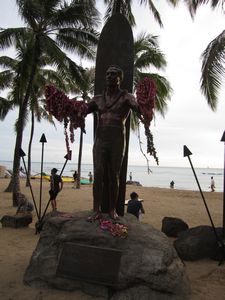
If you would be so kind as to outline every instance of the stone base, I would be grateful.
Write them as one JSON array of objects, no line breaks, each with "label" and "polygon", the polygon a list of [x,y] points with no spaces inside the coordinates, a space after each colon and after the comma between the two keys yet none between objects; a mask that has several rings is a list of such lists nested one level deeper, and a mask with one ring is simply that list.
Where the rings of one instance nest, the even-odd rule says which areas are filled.
[{"label": "stone base", "polygon": [[[91,212],[87,211],[70,214],[65,214],[57,212],[57,216],[48,215],[44,224],[37,247],[34,251],[24,276],[24,283],[31,286],[42,286],[66,290],[74,290],[78,289],[87,294],[97,297],[101,297],[112,300],[133,299],[173,300],[185,300],[190,299],[190,286],[185,271],[185,267],[177,255],[176,251],[167,237],[161,232],[150,225],[139,222],[135,217],[129,214],[119,218],[118,222],[128,226],[128,232],[127,237],[123,238],[118,236],[113,236],[109,230],[101,230],[98,220],[92,223],[86,221]],[[122,253],[116,281],[113,287],[106,284],[98,284],[89,282],[84,279],[80,280],[69,278],[64,278],[57,275],[57,270],[63,250],[69,243],[87,245],[87,248],[95,247],[118,250]],[[93,260],[93,256],[86,250],[85,261],[86,266],[89,259],[92,266],[95,263],[100,266],[101,260],[97,259]],[[105,271],[110,273],[110,265],[112,265],[112,261],[110,261]],[[82,272],[82,263],[79,259],[79,266]],[[71,267],[74,261],[72,253],[71,260]],[[104,214],[104,218],[109,217]],[[133,297],[138,294],[137,298]],[[68,262],[66,266],[70,266]]]},{"label": "stone base", "polygon": [[3,227],[10,227],[15,228],[28,227],[31,222],[32,224],[32,214],[30,213],[22,213],[13,216],[7,215],[3,216],[1,220],[2,226]]}]

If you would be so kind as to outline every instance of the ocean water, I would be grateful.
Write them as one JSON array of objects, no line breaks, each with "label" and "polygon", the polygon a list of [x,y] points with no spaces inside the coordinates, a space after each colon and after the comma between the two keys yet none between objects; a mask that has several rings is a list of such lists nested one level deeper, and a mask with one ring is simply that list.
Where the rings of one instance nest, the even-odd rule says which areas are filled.
[{"label": "ocean water", "polygon": [[[127,179],[128,181],[130,172],[132,172],[132,180],[140,182],[141,186],[152,187],[169,188],[170,182],[173,180],[175,183],[174,189],[193,190],[198,190],[198,186],[195,179],[193,172],[191,168],[181,167],[151,167],[152,172],[148,174],[146,166],[128,166]],[[195,170],[200,186],[203,191],[210,191],[210,179],[213,175],[215,182],[217,192],[223,192],[224,171],[223,169],[205,168],[196,168]],[[63,163],[45,162],[43,164],[43,172],[50,174],[51,169],[54,167],[58,169],[60,173],[64,165]],[[77,170],[77,165],[73,163],[68,162],[64,168],[63,175],[68,176],[72,176],[74,170]],[[88,178],[88,173],[91,171],[93,174],[93,165],[89,164],[82,164],[81,176]],[[32,162],[32,173],[33,175],[37,174],[41,172],[41,166],[40,162]],[[0,165],[6,166],[7,169],[12,169],[12,161],[0,161]]]}]

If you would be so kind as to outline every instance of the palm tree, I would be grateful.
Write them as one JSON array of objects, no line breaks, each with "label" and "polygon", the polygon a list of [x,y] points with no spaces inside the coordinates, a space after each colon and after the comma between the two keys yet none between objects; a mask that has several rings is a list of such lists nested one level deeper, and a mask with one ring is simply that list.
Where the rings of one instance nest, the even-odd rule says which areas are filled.
[{"label": "palm tree", "polygon": [[[84,83],[76,87],[75,93],[76,92],[81,94],[81,98],[86,102],[89,102],[91,99],[89,95],[94,93],[94,81],[95,69],[92,67],[93,68],[89,68],[85,69],[84,78]],[[76,187],[78,189],[80,189],[81,169],[81,165],[83,146],[83,136],[84,130],[82,127],[80,130],[79,153],[78,156],[78,171],[77,169],[78,174],[77,178]]]},{"label": "palm tree", "polygon": [[0,31],[0,48],[4,49],[13,45],[24,36],[29,35],[29,41],[27,45],[25,57],[21,63],[21,67],[18,71],[18,81],[15,90],[15,94],[20,100],[23,95],[22,101],[20,101],[18,122],[16,142],[14,154],[13,173],[13,197],[16,198],[16,195],[20,189],[19,182],[19,171],[20,161],[19,152],[21,147],[26,111],[40,60],[42,54],[45,53],[61,74],[62,78],[69,76],[78,82],[82,80],[82,69],[65,54],[61,49],[75,51],[78,55],[90,58],[94,55],[93,47],[97,42],[97,34],[92,28],[96,27],[98,23],[98,15],[97,11],[94,7],[95,1],[84,1],[75,0],[68,4],[64,1],[60,0],[48,1],[38,0],[34,1],[18,0],[16,2],[18,6],[20,15],[27,26],[22,28],[13,28],[5,29]]},{"label": "palm tree", "polygon": [[[108,20],[110,16],[116,13],[120,13],[124,15],[128,20],[131,26],[135,26],[135,19],[132,13],[132,8],[131,10],[133,0],[104,0],[104,1],[107,6],[106,14],[105,16],[105,20]],[[160,26],[163,26],[163,24],[159,13],[152,0],[139,0],[140,5],[144,4],[144,5],[148,4],[149,8],[155,19]],[[174,6],[178,3],[179,0],[167,0],[168,2]]]},{"label": "palm tree", "polygon": [[222,79],[225,75],[225,30],[223,30],[213,41],[212,40],[201,55],[202,61],[201,87],[202,91],[207,100],[208,103],[212,110],[216,109],[218,101],[218,94],[220,89],[222,85]]},{"label": "palm tree", "polygon": [[[45,69],[48,64],[48,57],[42,57],[41,66],[38,70],[35,82],[34,83],[29,103],[29,109],[26,114],[26,116],[29,110],[31,113],[31,128],[27,159],[28,161],[27,168],[28,178],[30,177],[31,169],[31,150],[32,142],[34,131],[34,127],[35,119],[39,122],[43,119],[45,119],[51,123],[54,124],[52,116],[47,113],[43,106],[43,95],[45,86],[51,82],[52,84],[56,85],[61,89],[68,92],[71,88],[70,87],[71,83],[69,77],[63,80],[58,72],[53,69]],[[5,69],[0,73],[0,89],[4,89],[4,86],[9,88],[13,86],[13,81],[17,80],[17,67],[20,63],[20,61],[3,55],[0,59],[0,66]],[[1,98],[0,101],[0,120],[4,120],[5,117],[9,111],[20,104],[14,102],[13,89],[8,96],[9,100]],[[20,52],[23,52],[23,49],[20,49]],[[15,124],[15,128],[17,128],[17,124]],[[28,187],[28,179],[26,184]]]},{"label": "palm tree", "polygon": [[[207,101],[212,110],[215,111],[217,106],[218,100],[218,94],[221,87],[222,83],[225,73],[225,29],[220,34],[211,41],[203,52],[201,56],[202,61],[202,65],[201,72],[202,70],[201,79],[201,90]],[[225,12],[224,0],[196,0],[188,1],[190,0],[185,0],[191,15],[193,18],[197,10],[201,5],[206,4],[211,4],[212,9],[221,7],[222,14]]]},{"label": "palm tree", "polygon": [[169,82],[166,78],[162,76],[157,73],[153,73],[148,71],[151,67],[158,70],[164,70],[167,64],[165,56],[160,49],[158,41],[158,37],[150,34],[142,33],[137,36],[134,42],[134,90],[136,87],[138,82],[145,77],[149,77],[153,78],[155,82],[157,87],[156,102],[156,110],[164,117],[167,109],[167,101],[171,99],[172,89]]}]

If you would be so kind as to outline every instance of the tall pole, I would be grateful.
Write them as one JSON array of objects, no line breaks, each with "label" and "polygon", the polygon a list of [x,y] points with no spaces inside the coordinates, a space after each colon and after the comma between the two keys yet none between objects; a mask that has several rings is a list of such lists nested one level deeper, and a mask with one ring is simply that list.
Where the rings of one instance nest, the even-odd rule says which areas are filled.
[{"label": "tall pole", "polygon": [[42,181],[43,169],[43,165],[44,149],[44,143],[48,142],[47,141],[46,138],[44,134],[43,133],[39,142],[42,143],[42,147],[41,162],[41,172],[40,187],[40,192],[39,207],[39,220],[41,217],[41,213],[42,197]]},{"label": "tall pole", "polygon": [[192,156],[192,152],[184,145],[184,157],[188,157],[189,162],[191,166],[193,173],[199,189],[201,196],[203,201],[209,218],[212,226],[212,228],[214,232],[218,245],[222,246],[221,245],[221,242],[219,237],[216,231],[212,218],[210,213],[204,196],[200,185],[196,174],[192,163],[190,157],[191,154]]},{"label": "tall pole", "polygon": [[224,178],[223,185],[223,240],[225,243],[225,130],[221,139],[222,142],[224,142],[224,175],[223,180]]}]

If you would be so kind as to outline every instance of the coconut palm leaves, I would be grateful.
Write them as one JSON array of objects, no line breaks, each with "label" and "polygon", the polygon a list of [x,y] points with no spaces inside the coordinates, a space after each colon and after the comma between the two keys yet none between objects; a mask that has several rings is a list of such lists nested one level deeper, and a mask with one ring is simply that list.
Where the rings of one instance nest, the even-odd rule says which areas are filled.
[{"label": "coconut palm leaves", "polygon": [[208,4],[212,7],[212,9],[220,7],[224,11],[225,9],[224,4],[224,0],[184,0],[184,1],[187,5],[190,13],[192,17],[194,16],[197,10],[201,5]]},{"label": "coconut palm leaves", "polygon": [[17,134],[14,156],[14,160],[13,173],[17,180],[15,194],[19,188],[18,181],[19,167],[20,163],[19,152],[21,147],[24,124],[29,99],[32,94],[33,87],[38,71],[43,53],[47,56],[50,62],[57,70],[62,78],[70,77],[72,81],[82,82],[82,69],[63,51],[72,51],[77,54],[88,58],[93,57],[94,52],[93,49],[97,42],[97,35],[93,28],[95,28],[98,22],[98,13],[94,6],[95,1],[86,1],[72,0],[69,5],[66,1],[60,0],[51,0],[47,1],[43,0],[16,0],[19,11],[19,13],[27,27],[3,29],[0,32],[0,49],[5,49],[10,46],[14,46],[22,40],[26,40],[26,46],[23,52],[23,58],[18,67],[17,74],[18,78],[13,89],[14,96],[20,104],[19,111]]},{"label": "coconut palm leaves", "polygon": [[202,55],[202,64],[201,85],[201,89],[206,98],[208,103],[212,110],[216,110],[218,99],[218,93],[222,85],[222,79],[225,74],[225,30],[212,41],[209,44],[205,50]]},{"label": "coconut palm leaves", "polygon": [[167,109],[167,101],[171,99],[172,89],[169,82],[166,78],[159,74],[154,72],[148,72],[148,70],[153,68],[159,70],[163,70],[166,66],[166,61],[165,56],[159,48],[158,37],[156,36],[144,33],[140,33],[136,38],[134,44],[134,53],[135,51],[134,60],[134,88],[136,87],[137,83],[145,77],[151,77],[155,82],[157,87],[155,109],[164,117]]},{"label": "coconut palm leaves", "polygon": [[[104,0],[105,4],[107,4],[107,8],[105,18],[105,20],[108,20],[110,16],[116,13],[120,13],[124,15],[128,20],[131,26],[135,26],[135,19],[132,13],[132,9],[131,9],[133,1],[132,0],[126,1],[128,0]],[[148,5],[150,11],[153,15],[155,19],[160,26],[163,26],[163,24],[159,13],[157,9],[154,4],[154,1],[150,0],[139,0],[140,5],[145,4],[143,5]],[[175,6],[177,4],[178,0],[168,0],[169,3]]]},{"label": "coconut palm leaves", "polygon": [[[224,77],[225,73],[225,31],[222,31],[214,40],[210,42],[204,51],[201,56],[202,61],[201,88],[202,91],[207,100],[208,103],[212,110],[216,109],[218,101],[218,93],[222,85],[222,81]],[[185,1],[193,18],[198,8],[202,5],[207,4],[211,5],[212,9],[217,8],[221,8],[222,13],[225,13],[224,0],[185,0]]]}]

